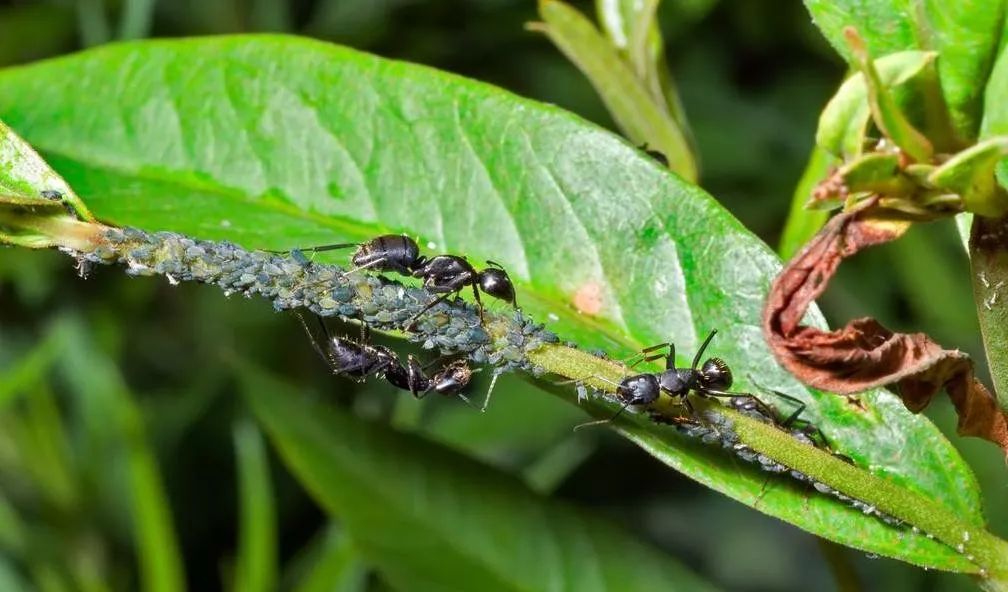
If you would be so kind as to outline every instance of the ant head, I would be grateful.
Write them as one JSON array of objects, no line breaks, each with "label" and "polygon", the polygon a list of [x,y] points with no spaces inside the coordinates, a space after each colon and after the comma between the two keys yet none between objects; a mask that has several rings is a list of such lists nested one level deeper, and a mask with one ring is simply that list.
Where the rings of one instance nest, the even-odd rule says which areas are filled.
[{"label": "ant head", "polygon": [[485,293],[489,295],[509,303],[517,307],[514,287],[506,271],[503,267],[492,261],[487,262],[493,267],[482,270],[479,274],[478,279],[480,289]]},{"label": "ant head", "polygon": [[700,371],[700,379],[704,387],[717,390],[726,390],[732,385],[733,377],[731,370],[725,361],[719,358],[709,358],[703,365]]},{"label": "ant head", "polygon": [[641,374],[624,378],[620,383],[617,389],[617,397],[624,403],[628,405],[647,405],[658,399],[661,391],[658,380],[654,374]]},{"label": "ant head", "polygon": [[432,377],[433,389],[437,392],[446,395],[452,395],[456,394],[467,386],[471,379],[473,373],[471,369],[463,359],[454,361]]}]

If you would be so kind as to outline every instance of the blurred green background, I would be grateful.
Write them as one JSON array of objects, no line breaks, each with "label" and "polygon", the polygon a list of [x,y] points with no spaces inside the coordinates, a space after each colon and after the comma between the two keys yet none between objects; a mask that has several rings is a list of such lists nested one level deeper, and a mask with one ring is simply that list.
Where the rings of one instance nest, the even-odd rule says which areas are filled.
[{"label": "blurred green background", "polygon": [[[131,589],[138,586],[133,549],[117,483],[127,477],[104,461],[123,445],[136,454],[151,450],[160,468],[191,589],[212,589],[230,583],[239,527],[234,432],[249,418],[224,357],[235,353],[366,416],[386,418],[404,429],[415,429],[521,475],[543,490],[601,512],[655,543],[722,587],[738,590],[819,590],[835,587],[830,562],[846,564],[866,589],[947,590],[972,588],[965,578],[925,572],[899,563],[820,545],[814,537],[693,484],[605,430],[570,431],[582,418],[577,411],[513,377],[504,378],[485,417],[453,401],[414,402],[375,380],[363,386],[330,377],[291,317],[275,314],[267,302],[227,299],[215,288],[127,278],[117,269],[97,269],[86,282],[78,278],[69,259],[55,253],[0,250],[0,470],[0,590],[21,584],[47,589]],[[293,32],[451,71],[561,106],[609,128],[613,124],[588,82],[545,38],[522,28],[537,15],[530,0],[118,0],[0,0],[0,66],[24,63],[123,38],[177,36],[256,31]],[[793,192],[811,148],[817,115],[844,75],[845,66],[816,31],[801,3],[763,0],[665,0],[659,12],[670,64],[700,149],[701,185],[770,245],[777,245]],[[965,255],[950,222],[918,227],[905,238],[846,263],[821,304],[833,324],[870,314],[895,330],[931,332],[945,347],[964,349],[984,365]],[[271,455],[283,582],[295,578],[311,542],[337,531]],[[954,436],[955,417],[941,398],[926,412],[959,447],[982,481],[993,532],[1008,535],[1003,458],[995,446]],[[106,369],[118,396],[101,398],[80,368],[82,351],[98,357],[116,351]],[[382,589],[383,583],[364,576],[360,589]],[[590,2],[575,5],[593,15]]]}]

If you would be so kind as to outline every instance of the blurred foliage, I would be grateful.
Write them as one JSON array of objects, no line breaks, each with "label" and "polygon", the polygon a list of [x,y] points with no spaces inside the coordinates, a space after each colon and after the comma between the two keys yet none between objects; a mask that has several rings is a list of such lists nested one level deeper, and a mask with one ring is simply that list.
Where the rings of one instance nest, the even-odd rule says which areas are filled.
[{"label": "blurred foliage", "polygon": [[[66,258],[54,253],[0,250],[0,406],[0,589],[131,589],[157,581],[170,590],[181,569],[193,590],[224,586],[246,577],[268,582],[273,574],[243,571],[245,553],[267,553],[240,524],[264,494],[275,502],[277,579],[285,589],[317,590],[328,577],[339,577],[343,590],[388,589],[358,559],[350,542],[286,473],[268,448],[260,452],[228,358],[236,353],[320,399],[333,400],[362,417],[389,420],[522,476],[536,489],[611,516],[723,587],[740,590],[821,590],[831,586],[830,563],[812,554],[813,537],[703,489],[607,432],[570,433],[578,418],[562,403],[508,377],[509,402],[500,397],[475,426],[471,410],[452,401],[412,401],[375,380],[361,386],[328,376],[291,319],[273,313],[263,301],[227,300],[212,289],[127,279],[117,270],[101,269],[83,283]],[[250,31],[295,32],[459,73],[565,108],[616,129],[589,83],[543,37],[523,30],[524,23],[537,18],[534,3],[521,0],[180,0],[175,2],[148,0],[0,0],[0,65],[24,63],[114,39]],[[811,23],[803,5],[770,1],[667,1],[657,11],[667,58],[698,147],[702,186],[769,244],[777,244],[794,190],[810,154],[818,114],[842,78],[845,67]],[[905,239],[860,256],[844,266],[821,305],[834,322],[869,314],[895,329],[927,332],[984,360],[964,253],[950,222],[917,228]],[[953,590],[970,586],[966,580],[841,550],[870,589]],[[1001,455],[987,444],[952,437],[983,485],[993,532],[1007,535],[1008,509],[1000,503],[1004,469]],[[108,377],[102,392],[88,395],[73,367],[85,353]],[[940,405],[927,412],[949,434],[954,433],[954,413]],[[130,540],[132,520],[143,524],[144,541]],[[152,544],[158,561],[138,560]],[[259,479],[266,471],[272,491],[265,494]],[[485,392],[485,376],[471,391]]]}]

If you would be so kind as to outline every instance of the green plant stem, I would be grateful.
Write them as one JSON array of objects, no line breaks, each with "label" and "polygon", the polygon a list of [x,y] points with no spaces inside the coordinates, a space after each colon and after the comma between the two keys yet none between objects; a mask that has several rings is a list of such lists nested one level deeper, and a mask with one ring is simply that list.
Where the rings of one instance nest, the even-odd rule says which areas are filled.
[{"label": "green plant stem", "polygon": [[81,221],[62,213],[55,215],[41,215],[30,207],[20,207],[7,204],[0,204],[0,241],[32,248],[63,247],[77,251],[89,251],[102,243],[101,235],[108,227],[94,223]]},{"label": "green plant stem", "polygon": [[1008,216],[996,220],[977,215],[974,217],[969,245],[974,296],[981,332],[998,403],[1001,409],[1008,412]]},{"label": "green plant stem", "polygon": [[[784,431],[716,403],[697,401],[693,406],[708,406],[730,420],[742,443],[790,468],[795,469],[855,499],[871,504],[961,552],[977,566],[976,573],[991,578],[1008,580],[1008,543],[980,528],[967,524],[930,499],[875,476],[824,451],[799,442]],[[579,380],[589,387],[612,393],[621,378],[626,375],[626,366],[562,345],[546,344],[528,354],[531,362],[551,373]],[[682,408],[668,397],[662,397],[655,408],[666,417],[676,417],[682,414]],[[589,413],[600,418],[612,417],[613,409],[597,406],[586,406]]]},{"label": "green plant stem", "polygon": [[[701,417],[715,417],[735,433],[740,443],[790,469],[795,470],[854,499],[873,506],[959,551],[975,569],[966,571],[978,575],[994,587],[1008,581],[1008,544],[977,526],[967,524],[933,501],[845,462],[828,452],[805,444],[775,426],[737,412],[708,399],[698,398],[692,401]],[[183,239],[169,232],[150,236],[135,230],[136,239],[128,238],[132,235],[97,224],[84,223],[65,216],[46,216],[0,208],[0,225],[44,234],[47,243],[65,247],[75,256],[84,259],[86,252],[104,251],[99,260],[109,262],[116,260],[152,272],[215,283],[215,275],[192,276],[193,272],[209,270],[184,266],[215,264],[212,259],[182,257],[169,246]],[[530,367],[574,381],[601,392],[612,393],[629,370],[624,364],[546,340],[529,339],[521,349],[507,345],[510,339],[529,330],[525,317],[487,313],[483,328],[489,338],[482,342],[488,355],[518,356],[523,359],[508,358],[511,365],[498,365],[499,369]],[[608,420],[619,406],[614,397],[593,397],[581,406],[591,415]],[[348,281],[337,267],[313,265],[309,268],[294,265],[291,272],[299,277],[309,272],[326,277],[333,287]],[[664,395],[650,409],[659,417],[674,421],[684,415],[680,402]],[[476,315],[470,304],[446,303],[442,314],[460,318]],[[644,424],[643,415],[624,414],[611,425],[628,435],[630,423]],[[375,301],[370,288],[357,294],[357,305],[392,306]],[[204,256],[222,244],[206,242],[190,246]],[[253,255],[230,245],[223,250],[236,257],[259,261]],[[573,403],[580,404],[572,389],[564,389],[560,396]],[[367,273],[354,275],[358,289],[366,288]],[[138,244],[163,246],[141,248],[145,255],[132,255]],[[127,238],[116,241],[107,238],[117,233]],[[289,278],[283,274],[265,288]],[[156,271],[169,262],[173,271]],[[332,290],[321,288],[323,295]]]}]

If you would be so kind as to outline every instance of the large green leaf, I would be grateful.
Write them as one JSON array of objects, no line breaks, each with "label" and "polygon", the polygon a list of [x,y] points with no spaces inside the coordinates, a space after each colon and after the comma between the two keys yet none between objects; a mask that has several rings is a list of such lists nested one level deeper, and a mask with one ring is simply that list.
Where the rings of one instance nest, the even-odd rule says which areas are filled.
[{"label": "large green leaf", "polygon": [[249,419],[235,425],[233,436],[237,460],[239,484],[240,534],[233,589],[237,591],[265,592],[276,588],[276,556],[277,534],[273,494],[270,479],[268,458],[261,433]]},{"label": "large green leaf", "polygon": [[1004,0],[963,0],[952,2],[941,0],[879,0],[868,2],[861,0],[804,0],[816,24],[838,52],[850,60],[850,51],[844,39],[843,29],[849,26],[854,26],[865,40],[871,55],[879,57],[899,51],[914,49],[939,51],[939,78],[955,129],[963,140],[975,139],[981,118],[983,90],[998,48],[1005,7]]},{"label": "large green leaf", "polygon": [[406,590],[603,590],[708,589],[708,585],[681,566],[609,524],[536,495],[510,477],[430,442],[318,406],[289,387],[247,365],[241,367],[244,389],[257,416],[290,469],[326,511],[346,523],[358,547],[395,587]]},{"label": "large green leaf", "polygon": [[[413,65],[383,60],[338,47],[297,38],[260,36],[123,44],[0,73],[0,115],[40,149],[104,220],[271,248],[362,239],[383,231],[403,231],[419,236],[429,249],[498,260],[512,272],[523,308],[578,345],[623,355],[655,342],[674,340],[683,365],[710,328],[722,331],[708,352],[730,361],[742,388],[753,388],[748,376],[808,401],[807,416],[816,421],[838,449],[879,474],[930,497],[973,525],[982,524],[977,484],[955,450],[926,419],[908,414],[890,394],[867,396],[868,410],[860,411],[841,398],[811,393],[776,365],[761,336],[760,315],[768,283],[781,267],[776,256],[708,195],[665,171],[621,139],[561,110],[516,97],[499,89]],[[765,477],[756,470],[742,470],[723,451],[702,449],[666,432],[646,447],[666,462],[711,487],[752,505]],[[870,517],[858,516],[829,501],[815,520],[801,510],[806,496],[796,488],[780,487],[758,507],[812,531],[861,548],[892,552],[891,536]],[[923,564],[952,567],[964,561],[949,549],[923,543],[904,557]]]},{"label": "large green leaf", "polygon": [[171,518],[171,512],[155,456],[146,439],[143,419],[123,378],[108,356],[96,345],[86,325],[75,316],[61,319],[56,328],[66,334],[66,346],[59,362],[67,382],[75,392],[74,403],[81,420],[82,428],[77,446],[82,458],[89,459],[98,475],[94,477],[109,495],[125,500],[132,522],[132,530],[143,590],[162,592],[183,591],[185,579],[181,557]]}]

